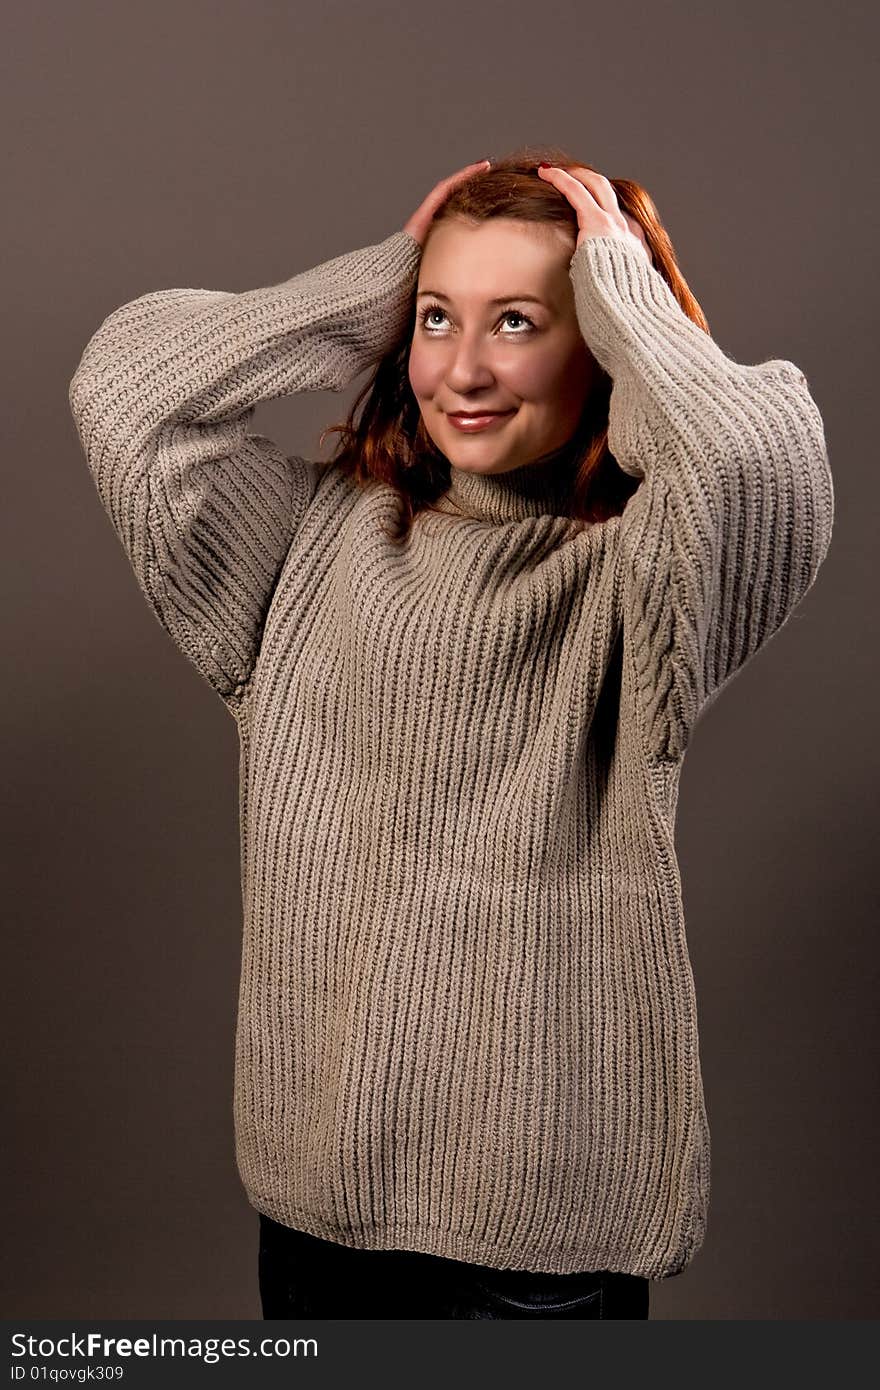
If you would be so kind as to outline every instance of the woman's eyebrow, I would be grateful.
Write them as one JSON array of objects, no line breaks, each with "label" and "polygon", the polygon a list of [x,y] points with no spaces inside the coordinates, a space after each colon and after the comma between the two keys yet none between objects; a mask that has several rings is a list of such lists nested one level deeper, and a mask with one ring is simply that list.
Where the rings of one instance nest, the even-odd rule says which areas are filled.
[{"label": "woman's eyebrow", "polygon": [[[538,304],[544,305],[545,301],[533,295],[527,294],[513,294],[497,298],[487,301],[491,305],[499,305],[514,300],[526,301]],[[444,299],[450,302],[449,297],[438,291],[429,289],[425,289],[418,292],[417,297],[429,296],[440,299]]]}]

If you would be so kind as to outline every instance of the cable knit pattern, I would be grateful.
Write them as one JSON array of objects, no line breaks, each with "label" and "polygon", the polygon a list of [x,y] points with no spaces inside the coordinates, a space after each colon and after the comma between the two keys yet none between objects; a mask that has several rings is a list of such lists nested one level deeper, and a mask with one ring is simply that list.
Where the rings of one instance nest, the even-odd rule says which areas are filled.
[{"label": "cable knit pattern", "polygon": [[643,479],[621,515],[568,537],[563,505],[570,458],[483,477],[454,468],[442,511],[420,517],[402,548],[381,531],[396,513],[395,493],[292,456],[246,428],[258,401],[308,390],[340,390],[383,355],[412,321],[420,246],[402,231],[377,245],[332,259],[279,285],[240,294],[174,288],[145,295],[109,315],[88,343],[70,385],[70,404],[97,490],[155,615],[234,715],[239,733],[244,937],[235,1051],[234,1120],[238,1168],[251,1205],[282,1223],[354,1247],[412,1249],[492,1266],[564,1273],[598,1268],[663,1279],[682,1270],[702,1245],[709,1206],[710,1145],[674,831],[680,765],[696,719],[734,673],[781,627],[812,584],[831,541],[833,491],[821,419],[800,370],[785,360],[740,366],[684,316],[658,272],[618,237],[586,239],[569,268],[585,341],[613,380],[609,442],[621,468]]}]

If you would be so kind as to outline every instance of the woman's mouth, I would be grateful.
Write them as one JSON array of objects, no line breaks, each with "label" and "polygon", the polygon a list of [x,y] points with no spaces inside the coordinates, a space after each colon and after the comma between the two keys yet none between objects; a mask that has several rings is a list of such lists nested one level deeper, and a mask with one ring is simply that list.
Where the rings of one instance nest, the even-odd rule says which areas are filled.
[{"label": "woman's mouth", "polygon": [[448,417],[453,426],[461,431],[468,433],[484,429],[502,422],[515,413],[512,409],[504,412],[489,412],[477,414],[463,413],[449,413]]}]

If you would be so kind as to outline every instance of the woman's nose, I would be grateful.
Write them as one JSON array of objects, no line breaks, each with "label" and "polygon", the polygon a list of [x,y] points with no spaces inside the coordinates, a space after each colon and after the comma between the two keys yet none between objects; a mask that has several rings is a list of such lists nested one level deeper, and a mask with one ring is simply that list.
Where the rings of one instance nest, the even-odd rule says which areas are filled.
[{"label": "woman's nose", "polygon": [[460,344],[454,351],[453,359],[448,365],[446,375],[449,385],[462,393],[469,388],[490,384],[495,376],[487,359],[484,347],[478,342]]}]

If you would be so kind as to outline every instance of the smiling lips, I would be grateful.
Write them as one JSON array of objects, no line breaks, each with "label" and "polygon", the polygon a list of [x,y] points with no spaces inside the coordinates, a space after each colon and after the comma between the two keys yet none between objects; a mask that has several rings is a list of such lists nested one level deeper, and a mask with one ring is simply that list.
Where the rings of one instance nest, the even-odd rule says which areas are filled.
[{"label": "smiling lips", "polygon": [[472,432],[476,430],[485,428],[512,415],[515,411],[509,410],[501,412],[452,412],[447,414],[450,420],[456,428],[465,432]]}]

